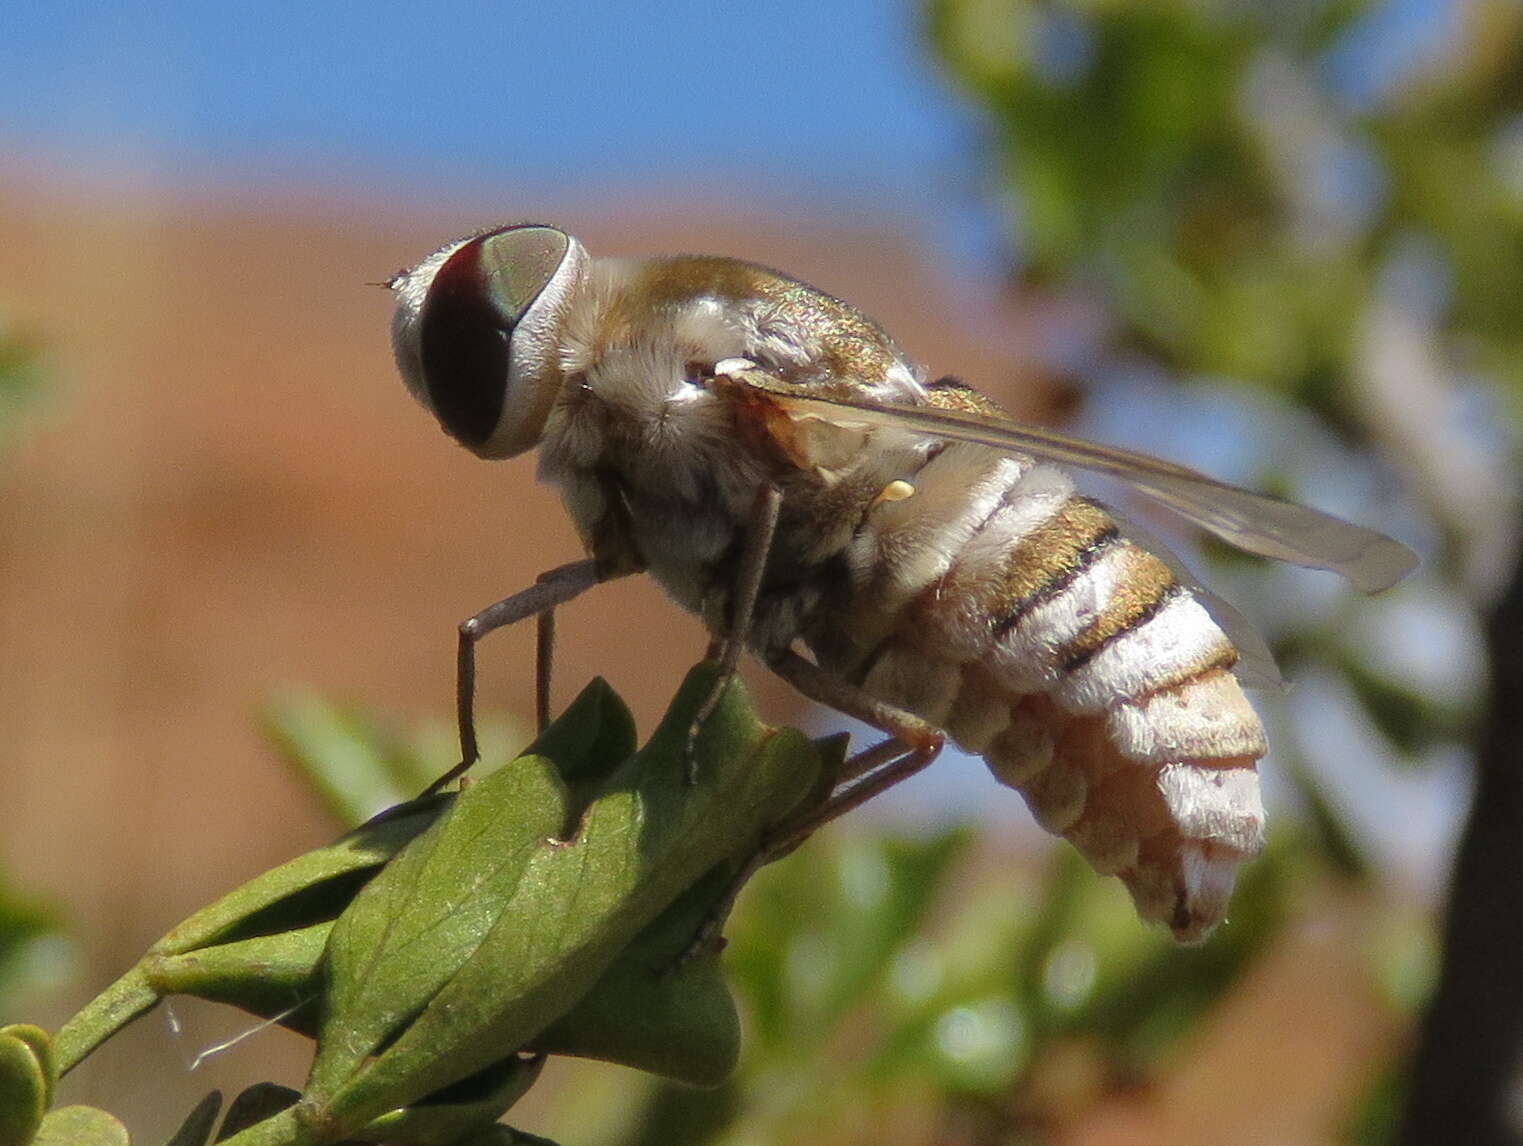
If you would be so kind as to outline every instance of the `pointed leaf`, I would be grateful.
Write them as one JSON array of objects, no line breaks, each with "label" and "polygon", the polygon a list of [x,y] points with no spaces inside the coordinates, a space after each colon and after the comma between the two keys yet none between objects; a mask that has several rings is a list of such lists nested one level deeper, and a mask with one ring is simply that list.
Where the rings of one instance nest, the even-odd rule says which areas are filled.
[{"label": "pointed leaf", "polygon": [[194,1109],[179,1129],[166,1144],[166,1146],[208,1146],[222,1105],[222,1097],[220,1092],[214,1090],[206,1095]]},{"label": "pointed leaf", "polygon": [[215,1141],[221,1143],[234,1135],[267,1119],[292,1106],[300,1098],[299,1091],[272,1083],[261,1083],[247,1088],[236,1097],[230,1106]]},{"label": "pointed leaf", "polygon": [[536,755],[552,760],[566,784],[575,786],[583,782],[599,780],[635,753],[638,745],[635,721],[628,707],[602,677],[592,680],[558,719],[529,745],[521,755]]},{"label": "pointed leaf", "polygon": [[283,1026],[307,1035],[315,1034],[322,987],[319,965],[333,924],[328,922],[292,931],[208,947],[178,955],[150,956],[143,961],[144,975],[159,995],[183,994],[236,1006],[261,1018],[278,1020]]},{"label": "pointed leaf", "polygon": [[[716,955],[702,954],[669,973],[728,885],[728,867],[699,883],[643,931],[581,1002],[532,1043],[528,1050],[600,1059],[672,1077],[699,1087],[718,1084],[732,1069],[739,1051],[739,1019]],[[144,961],[145,974],[159,995],[185,994],[234,1006],[303,1034],[315,1035],[322,984],[319,965],[332,924],[319,924],[299,931],[262,937]]]},{"label": "pointed leaf", "polygon": [[[356,1056],[368,1054],[405,1020],[418,1013],[475,950],[518,885],[533,853],[569,828],[574,812],[565,776],[594,776],[624,761],[634,748],[633,720],[628,711],[602,680],[594,680],[518,760],[468,787],[432,830],[398,856],[331,936],[328,959],[331,970],[330,1019],[345,1031],[344,1044]],[[596,759],[598,751],[620,754],[612,762]]]},{"label": "pointed leaf", "polygon": [[535,756],[523,757],[463,791],[449,811],[368,886],[334,928],[326,952],[330,979],[327,1013],[321,1036],[329,1057],[318,1054],[323,1069],[348,1073],[376,1051],[403,1023],[417,1015],[474,954],[518,888],[535,852],[564,829],[567,817],[567,790],[552,762]]}]

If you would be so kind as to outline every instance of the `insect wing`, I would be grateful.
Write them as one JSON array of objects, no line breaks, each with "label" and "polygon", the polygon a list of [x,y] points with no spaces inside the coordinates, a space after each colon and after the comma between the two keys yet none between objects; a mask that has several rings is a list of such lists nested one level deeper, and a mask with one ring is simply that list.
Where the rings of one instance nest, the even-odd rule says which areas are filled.
[{"label": "insect wing", "polygon": [[882,401],[871,397],[801,394],[758,370],[736,370],[729,377],[759,391],[795,414],[837,423],[911,429],[937,438],[967,442],[1039,457],[1120,478],[1183,517],[1248,553],[1338,573],[1365,592],[1376,592],[1396,584],[1415,568],[1419,560],[1411,549],[1385,535],[1314,509],[1225,483],[1191,469],[1143,453],[1082,440],[1050,430],[965,411]]}]

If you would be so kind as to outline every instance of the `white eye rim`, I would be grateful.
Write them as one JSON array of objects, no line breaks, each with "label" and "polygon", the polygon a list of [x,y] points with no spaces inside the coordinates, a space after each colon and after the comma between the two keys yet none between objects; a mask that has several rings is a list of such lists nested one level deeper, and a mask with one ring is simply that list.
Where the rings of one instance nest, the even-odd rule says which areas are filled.
[{"label": "white eye rim", "polygon": [[566,316],[577,288],[583,280],[589,255],[574,237],[564,232],[567,240],[566,251],[553,275],[514,327],[509,346],[509,387],[512,397],[504,403],[503,414],[491,437],[476,451],[481,457],[497,459],[514,456],[536,446],[563,382],[560,349]]},{"label": "white eye rim", "polygon": [[397,301],[392,323],[392,344],[394,358],[405,385],[414,398],[432,414],[436,414],[428,394],[422,363],[421,334],[421,316],[428,292],[438,271],[455,252],[478,236],[479,232],[453,241],[435,251],[412,268],[399,275],[390,283]]}]

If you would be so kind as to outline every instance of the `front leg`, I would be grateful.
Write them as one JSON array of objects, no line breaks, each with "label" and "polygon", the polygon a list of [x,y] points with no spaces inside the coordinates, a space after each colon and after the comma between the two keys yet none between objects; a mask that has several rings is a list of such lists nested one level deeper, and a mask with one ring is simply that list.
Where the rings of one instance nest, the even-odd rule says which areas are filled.
[{"label": "front leg", "polygon": [[[623,574],[621,570],[610,572],[597,560],[587,559],[565,565],[541,575],[535,585],[491,605],[460,624],[458,632],[456,705],[461,761],[429,785],[421,796],[430,796],[470,768],[480,758],[474,718],[475,675],[475,645],[493,631],[532,616],[547,617],[556,606],[571,600],[595,585]],[[548,707],[549,670],[553,645],[553,624],[542,623],[539,632],[536,672],[536,714],[542,716]]]}]

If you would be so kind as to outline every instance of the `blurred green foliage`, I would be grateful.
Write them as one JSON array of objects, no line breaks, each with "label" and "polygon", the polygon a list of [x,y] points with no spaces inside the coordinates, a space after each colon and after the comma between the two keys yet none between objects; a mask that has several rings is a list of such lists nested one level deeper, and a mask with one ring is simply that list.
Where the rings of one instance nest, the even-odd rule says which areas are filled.
[{"label": "blurred green foliage", "polygon": [[[1397,469],[1446,542],[1430,547],[1426,573],[1394,594],[1395,607],[1345,598],[1330,608],[1309,600],[1279,571],[1205,547],[1215,586],[1227,599],[1251,603],[1290,678],[1312,665],[1334,670],[1350,716],[1375,728],[1391,761],[1422,759],[1469,740],[1479,704],[1474,687],[1435,688],[1435,673],[1414,674],[1368,633],[1414,626],[1420,608],[1456,633],[1458,649],[1434,654],[1452,682],[1481,678],[1475,611],[1516,554],[1515,428],[1486,423],[1488,395],[1505,394],[1515,415],[1523,401],[1523,7],[1507,0],[1441,4],[1299,0],[1247,5],[1221,0],[1170,0],[1144,5],[1098,0],[931,0],[928,30],[939,58],[988,124],[988,155],[1016,300],[1029,306],[1076,294],[1104,314],[1103,331],[1071,365],[1090,377],[1138,374],[1239,390],[1236,420],[1222,420],[1220,401],[1196,416],[1199,439],[1253,430],[1260,456],[1237,479],[1314,502],[1378,454]],[[1300,756],[1310,749],[1297,734],[1274,740],[1335,860],[1347,871],[1365,870]],[[1398,496],[1389,479],[1342,509],[1376,521],[1402,519],[1380,503]]]},{"label": "blurred green foliage", "polygon": [[[47,979],[46,969],[28,956],[40,949],[37,944],[56,929],[56,921],[49,911],[12,890],[0,874],[0,1016],[9,1011],[13,997]],[[45,392],[46,376],[37,347],[13,335],[0,321],[0,459],[8,450],[28,411]]]},{"label": "blurred green foliage", "polygon": [[0,318],[0,454],[7,450],[24,424],[25,416],[44,394],[47,387],[47,375],[39,348],[33,343],[9,330]]},{"label": "blurred green foliage", "polygon": [[918,1140],[941,1141],[957,1128],[972,1141],[1022,1140],[1040,1134],[1103,1094],[1148,1080],[1283,919],[1292,852],[1280,846],[1249,874],[1245,909],[1216,944],[1182,952],[1164,934],[1142,928],[1119,886],[1096,880],[1076,854],[1056,850],[1045,874],[1024,864],[1001,865],[961,829],[916,840],[874,837],[858,832],[827,834],[755,880],[732,923],[726,965],[750,1015],[740,1071],[727,1087],[709,1093],[656,1084],[628,1141],[645,1146],[672,1132],[684,1142],[850,1141],[909,1117],[924,1128]]},{"label": "blurred green foliage", "polygon": [[34,956],[42,949],[40,944],[57,929],[57,921],[52,913],[40,904],[18,894],[0,879],[0,1014],[11,1013],[14,997],[48,979],[47,969]]},{"label": "blurred green foliage", "polygon": [[[396,736],[387,724],[353,705],[339,705],[304,687],[290,686],[268,700],[261,713],[266,735],[284,758],[300,771],[336,822],[346,828],[356,826],[383,810],[412,798],[456,763],[459,754],[453,727],[437,723],[406,739]],[[479,722],[478,735],[484,760],[498,764],[512,757],[508,746],[520,747],[528,740],[487,717]]]},{"label": "blurred green foliage", "polygon": [[1392,258],[1414,249],[1433,259],[1442,277],[1445,337],[1470,365],[1506,382],[1516,401],[1523,397],[1523,12],[1508,0],[1485,0],[1445,6],[1329,0],[1279,0],[1253,5],[1220,0],[1046,0],[932,0],[929,27],[938,56],[990,125],[989,159],[1020,281],[1033,289],[1078,282],[1103,294],[1130,340],[1179,371],[1215,373],[1274,388],[1322,410],[1342,408],[1362,312],[1380,292]]}]

